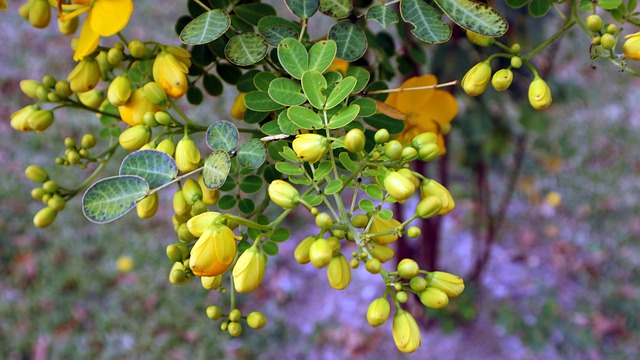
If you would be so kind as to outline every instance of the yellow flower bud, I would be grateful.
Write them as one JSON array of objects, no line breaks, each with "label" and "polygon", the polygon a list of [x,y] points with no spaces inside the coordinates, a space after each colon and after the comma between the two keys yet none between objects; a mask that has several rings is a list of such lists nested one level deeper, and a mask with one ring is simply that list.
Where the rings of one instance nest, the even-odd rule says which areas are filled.
[{"label": "yellow flower bud", "polygon": [[154,216],[157,211],[158,207],[158,193],[156,192],[150,195],[138,202],[136,206],[137,212],[138,217],[143,218],[150,218]]},{"label": "yellow flower bud", "polygon": [[493,76],[491,81],[492,85],[496,91],[504,91],[508,89],[511,84],[513,80],[513,72],[509,69],[499,69]]},{"label": "yellow flower bud", "polygon": [[75,33],[78,27],[79,21],[77,17],[74,17],[64,22],[59,19],[58,20],[58,28],[61,34],[66,35],[71,35]]},{"label": "yellow flower bud", "polygon": [[468,30],[467,29],[466,34],[468,39],[473,43],[479,46],[486,47],[492,45],[495,41],[495,39],[490,37],[485,36]]},{"label": "yellow flower bud", "polygon": [[606,33],[601,36],[601,46],[606,50],[612,50],[615,46],[616,42],[616,38],[612,34]]},{"label": "yellow flower bud", "polygon": [[287,182],[283,180],[275,180],[270,183],[268,189],[268,193],[271,200],[276,204],[286,209],[294,208],[298,205],[300,198],[298,191],[292,185]]},{"label": "yellow flower bud", "polygon": [[159,105],[163,104],[166,100],[166,94],[164,90],[158,83],[154,82],[148,82],[143,88],[147,99],[153,103]]},{"label": "yellow flower bud", "polygon": [[400,277],[406,279],[410,279],[416,276],[420,270],[419,266],[415,260],[409,258],[405,258],[400,261],[397,266],[397,270]]},{"label": "yellow flower bud", "polygon": [[445,292],[437,288],[433,287],[428,287],[420,293],[419,297],[422,304],[430,308],[438,309],[443,308],[447,306],[449,302],[449,298]]},{"label": "yellow flower bud", "polygon": [[50,7],[49,3],[45,0],[31,0],[31,6],[29,10],[29,21],[32,26],[38,28],[43,28],[47,27],[50,21],[51,14],[50,13]]},{"label": "yellow flower bud", "polygon": [[345,136],[344,144],[346,149],[352,153],[356,153],[363,150],[365,145],[366,140],[364,132],[358,128],[354,128],[349,131]]},{"label": "yellow flower bud", "polygon": [[200,186],[202,190],[203,196],[202,201],[207,205],[214,205],[218,203],[220,196],[220,191],[216,189],[211,189],[207,188],[205,184],[202,176],[198,176],[198,183]]},{"label": "yellow flower bud", "polygon": [[173,46],[167,46],[163,49],[167,52],[173,55],[176,59],[184,64],[187,68],[191,67],[191,56],[190,52],[185,49],[181,47]]},{"label": "yellow flower bud", "polygon": [[638,33],[630,34],[625,36],[625,42],[622,48],[624,55],[629,59],[636,60],[640,60],[640,32],[636,32]]},{"label": "yellow flower bud", "polygon": [[28,125],[30,129],[40,132],[44,131],[50,126],[51,126],[54,120],[53,112],[49,110],[38,110],[30,114],[28,118]]},{"label": "yellow flower bud", "polygon": [[551,91],[547,83],[543,79],[538,76],[536,76],[530,85],[528,93],[529,101],[532,107],[537,110],[542,110],[547,108],[551,105],[552,101],[552,96]]},{"label": "yellow flower bud", "polygon": [[463,279],[459,276],[444,272],[436,271],[431,273],[428,282],[430,287],[438,288],[446,293],[448,297],[453,298],[457,297],[463,292],[465,287]]},{"label": "yellow flower bud", "polygon": [[155,82],[159,84],[168,96],[175,98],[178,98],[182,96],[187,92],[188,86],[188,81],[186,75],[188,72],[188,67],[169,52],[163,50],[159,53],[154,61],[152,71]]},{"label": "yellow flower bud", "polygon": [[265,326],[267,322],[266,318],[265,317],[262,313],[258,312],[251,312],[247,317],[247,322],[248,326],[255,329],[259,329]]},{"label": "yellow flower bud", "polygon": [[317,268],[321,268],[327,265],[331,260],[333,254],[333,250],[330,244],[326,239],[322,238],[318,238],[310,245],[309,252],[309,258],[311,263]]},{"label": "yellow flower bud", "polygon": [[338,290],[342,290],[346,288],[349,284],[351,279],[351,269],[346,259],[341,253],[337,255],[332,257],[328,265],[327,270],[327,275],[330,286]]},{"label": "yellow flower bud", "polygon": [[427,286],[427,282],[425,278],[417,276],[414,277],[410,279],[410,286],[413,291],[420,292],[424,290]]},{"label": "yellow flower bud", "polygon": [[37,97],[36,93],[39,87],[41,87],[43,84],[35,80],[29,79],[24,79],[26,80],[21,80],[19,84],[21,91],[26,95],[31,98],[35,98]]},{"label": "yellow flower bud", "polygon": [[48,226],[53,223],[57,215],[57,211],[49,207],[45,207],[36,214],[33,219],[33,224],[39,228],[43,228]]},{"label": "yellow flower bud", "polygon": [[317,238],[313,236],[309,236],[300,242],[296,247],[294,251],[294,257],[297,262],[301,264],[306,264],[310,262],[310,248],[316,239]]},{"label": "yellow flower bud", "polygon": [[[187,215],[190,211],[191,210],[191,206],[187,203],[182,193],[181,189],[175,192],[173,199],[173,208],[176,215],[181,216]],[[198,236],[200,235],[195,235]]]},{"label": "yellow flower bud", "polygon": [[429,179],[424,181],[423,181],[420,187],[420,195],[422,199],[424,199],[430,196],[437,196],[442,202],[442,208],[436,213],[439,215],[444,215],[452,211],[455,207],[455,203],[451,194],[445,187],[434,180]]},{"label": "yellow flower bud", "polygon": [[491,68],[488,62],[484,61],[477,64],[468,71],[464,76],[461,82],[461,86],[466,93],[471,96],[477,96],[481,94],[486,90],[487,86],[491,79]]},{"label": "yellow flower bud", "polygon": [[368,308],[366,316],[368,321],[369,325],[373,327],[377,327],[384,324],[387,320],[389,316],[390,312],[390,304],[386,298],[378,298],[371,302]]},{"label": "yellow flower bud", "polygon": [[178,143],[176,147],[175,158],[178,169],[183,173],[187,173],[192,171],[198,168],[201,158],[200,152],[195,143],[189,136],[185,135]]},{"label": "yellow flower bud", "polygon": [[83,58],[69,74],[68,79],[70,83],[70,87],[73,92],[80,93],[94,89],[101,77],[101,71],[98,62],[92,57],[87,56]]},{"label": "yellow flower bud", "polygon": [[122,120],[132,126],[144,124],[144,115],[148,112],[154,113],[160,110],[160,107],[147,99],[144,88],[139,88],[134,91],[129,98],[126,104],[118,107]]},{"label": "yellow flower bud", "polygon": [[212,277],[208,276],[204,276],[202,277],[201,278],[201,284],[203,288],[207,290],[219,289],[222,283],[222,276],[214,276]]},{"label": "yellow flower bud", "polygon": [[430,218],[436,215],[442,209],[443,203],[441,199],[438,196],[430,195],[421,200],[416,209],[416,214],[421,218]]},{"label": "yellow flower bud", "polygon": [[421,337],[420,330],[414,318],[408,312],[399,309],[394,316],[392,327],[392,332],[395,343],[400,352],[409,353],[416,351],[421,345]]},{"label": "yellow flower bud", "polygon": [[217,224],[213,224],[209,229],[205,230],[193,247],[191,253],[189,265],[195,276],[215,276],[223,273],[229,268],[235,259],[236,249],[236,241],[235,236],[231,229],[223,225]]},{"label": "yellow flower bud", "polygon": [[329,140],[325,137],[319,134],[307,133],[309,134],[301,134],[297,135],[295,140],[293,140],[292,146],[298,158],[309,163],[314,163],[322,159],[326,155],[329,150]]},{"label": "yellow flower bud", "polygon": [[146,125],[139,125],[130,127],[121,133],[119,137],[119,142],[121,146],[125,149],[130,151],[134,151],[139,149],[150,141],[152,134],[150,128]]},{"label": "yellow flower bud", "polygon": [[412,139],[411,144],[411,145],[417,149],[419,149],[426,145],[431,144],[436,144],[438,139],[438,135],[436,133],[432,132],[424,132],[417,135]]},{"label": "yellow flower bud", "polygon": [[369,221],[369,217],[365,214],[355,214],[351,220],[352,225],[357,228],[365,228]]},{"label": "yellow flower bud", "polygon": [[202,190],[200,186],[196,180],[189,178],[184,182],[182,189],[182,193],[188,205],[192,205],[198,200],[202,200]]},{"label": "yellow flower bud", "polygon": [[379,259],[374,258],[366,261],[365,265],[365,269],[369,272],[373,274],[379,274],[382,269],[381,263]]},{"label": "yellow flower bud", "polygon": [[406,178],[412,181],[416,189],[419,188],[420,184],[421,184],[420,180],[415,174],[413,171],[407,168],[402,168],[397,171],[397,172]]},{"label": "yellow flower bud", "polygon": [[30,19],[29,18],[29,14],[31,6],[31,2],[27,1],[19,7],[18,12],[21,17],[26,20]]},{"label": "yellow flower bud", "polygon": [[177,285],[185,284],[188,280],[186,276],[185,267],[182,262],[175,262],[171,269],[170,273],[169,278],[170,283]]},{"label": "yellow flower bud", "polygon": [[382,128],[384,129],[379,129],[374,135],[374,139],[377,144],[379,144],[386,143],[389,139],[390,135],[388,131],[389,130]]},{"label": "yellow flower bud", "polygon": [[170,156],[173,156],[175,152],[175,145],[173,141],[169,138],[167,138],[159,143],[156,148],[156,150],[162,151]]},{"label": "yellow flower bud", "polygon": [[103,91],[97,89],[93,89],[82,93],[77,93],[79,101],[88,107],[93,109],[97,109],[101,106],[104,99],[104,95]]},{"label": "yellow flower bud", "polygon": [[238,259],[232,271],[235,289],[240,293],[246,293],[255,290],[261,283],[264,277],[266,268],[266,256],[254,245],[246,250]]},{"label": "yellow flower bud", "polygon": [[390,160],[395,160],[399,159],[402,155],[403,147],[402,143],[397,140],[392,140],[388,142],[387,142],[384,147],[385,153]]},{"label": "yellow flower bud", "polygon": [[108,50],[107,55],[107,60],[111,65],[116,66],[120,65],[120,64],[124,58],[124,55],[122,49],[115,47]]},{"label": "yellow flower bud", "polygon": [[187,247],[183,244],[179,243],[173,243],[175,244],[171,244],[166,247],[166,254],[169,259],[175,262],[179,261],[183,261],[189,255],[189,251]]},{"label": "yellow flower bud", "polygon": [[29,117],[40,109],[35,105],[29,105],[11,114],[10,119],[10,123],[11,127],[19,131],[26,132],[33,130],[29,125]]},{"label": "yellow flower bud", "polygon": [[[396,230],[401,224],[399,221],[393,218],[387,219],[382,218],[380,215],[376,215],[376,217],[372,220],[369,232],[373,234],[386,232],[392,230]],[[398,234],[395,232],[390,234],[384,235],[379,235],[374,237],[373,239],[377,244],[385,245],[394,242],[398,239]]]},{"label": "yellow flower bud", "polygon": [[401,203],[410,198],[415,193],[416,187],[412,181],[404,176],[400,173],[391,171],[385,176],[383,184],[385,189],[393,199]]},{"label": "yellow flower bud", "polygon": [[230,115],[234,118],[238,120],[243,120],[244,116],[246,112],[247,108],[244,102],[244,98],[246,94],[247,93],[240,92],[236,97],[233,104],[230,110]]},{"label": "yellow flower bud", "polygon": [[108,91],[108,98],[111,103],[116,106],[121,106],[126,104],[128,100],[132,93],[131,84],[128,77],[124,75],[120,75],[113,80],[109,86]]},{"label": "yellow flower bud", "polygon": [[50,179],[49,178],[48,174],[42,167],[34,165],[29,165],[25,170],[25,175],[28,179],[37,183],[43,183]]},{"label": "yellow flower bud", "polygon": [[192,234],[197,237],[201,236],[205,230],[209,229],[217,220],[222,220],[221,213],[208,211],[195,216],[191,218],[187,221],[187,227]]},{"label": "yellow flower bud", "polygon": [[131,40],[128,45],[128,49],[131,55],[135,58],[141,58],[145,56],[146,54],[146,47],[144,43],[142,41],[138,40]]},{"label": "yellow flower bud", "polygon": [[433,143],[435,144],[426,144],[419,149],[418,152],[418,157],[421,161],[425,161],[425,162],[433,160],[438,157],[438,156],[441,152],[440,148],[437,144]]},{"label": "yellow flower bud", "polygon": [[585,22],[586,22],[587,27],[593,32],[598,32],[602,29],[603,23],[602,19],[599,15],[595,14],[592,14],[587,17]]},{"label": "yellow flower bud", "polygon": [[[382,263],[386,262],[393,258],[394,252],[392,248],[386,245],[378,244],[374,242],[369,243],[371,255]],[[367,262],[367,269],[370,262]]]}]

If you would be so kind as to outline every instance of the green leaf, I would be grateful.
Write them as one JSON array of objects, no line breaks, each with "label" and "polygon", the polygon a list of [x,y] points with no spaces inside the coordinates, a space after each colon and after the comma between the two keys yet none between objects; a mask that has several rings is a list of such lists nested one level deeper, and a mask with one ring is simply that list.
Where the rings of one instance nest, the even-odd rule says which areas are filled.
[{"label": "green leaf", "polygon": [[267,150],[269,157],[274,161],[279,162],[277,161],[281,161],[285,158],[279,153],[281,152],[283,148],[287,146],[287,142],[283,140],[279,140],[275,141],[271,141],[268,143]]},{"label": "green leaf", "polygon": [[341,152],[339,156],[339,160],[346,170],[353,172],[357,169],[357,163],[352,160],[347,152]]},{"label": "green leaf", "polygon": [[326,101],[326,97],[323,92],[327,87],[327,82],[324,76],[319,72],[315,70],[307,70],[302,74],[301,81],[303,91],[312,106],[318,109],[322,109],[324,106]]},{"label": "green leaf", "polygon": [[302,75],[308,68],[308,56],[306,48],[297,39],[291,38],[285,38],[278,45],[277,52],[279,61],[287,73],[297,79],[301,79]]},{"label": "green leaf", "polygon": [[279,115],[277,121],[280,128],[284,134],[294,135],[300,128],[300,127],[291,121],[287,114],[287,111],[282,111]]},{"label": "green leaf", "polygon": [[345,78],[334,88],[329,96],[326,101],[324,108],[329,109],[333,108],[345,100],[351,93],[355,86],[357,82],[356,78],[350,76]]},{"label": "green leaf", "polygon": [[248,33],[254,32],[253,26],[239,17],[235,15],[230,15],[231,23],[231,29],[226,33],[229,38],[235,34]]},{"label": "green leaf", "polygon": [[622,0],[598,0],[597,3],[598,6],[604,9],[609,10],[615,9],[622,4]]},{"label": "green leaf", "polygon": [[346,76],[351,76],[356,78],[357,82],[355,86],[351,92],[352,94],[359,93],[366,87],[370,79],[370,73],[362,68],[357,66],[353,66],[348,68],[346,72]]},{"label": "green leaf", "polygon": [[383,193],[380,186],[375,184],[369,184],[371,185],[367,185],[364,189],[367,194],[371,199],[378,200],[382,200],[383,198]]},{"label": "green leaf", "polygon": [[253,200],[248,198],[244,198],[238,201],[238,208],[241,213],[248,214],[252,213],[255,209],[255,204]]},{"label": "green leaf", "polygon": [[92,222],[101,224],[113,221],[124,215],[134,207],[138,201],[144,198],[149,193],[149,185],[145,179],[139,176],[127,175],[107,178],[94,183],[85,193],[82,200],[83,210],[85,217]]},{"label": "green leaf", "polygon": [[306,19],[310,17],[315,14],[319,7],[319,0],[285,0],[287,6],[293,14],[302,19]]},{"label": "green leaf", "polygon": [[273,242],[263,242],[261,246],[264,253],[269,256],[274,256],[278,254],[279,250],[277,243]]},{"label": "green leaf", "polygon": [[255,75],[261,72],[257,70],[250,70],[246,72],[238,79],[237,83],[237,87],[238,91],[247,93],[248,92],[252,91],[257,90],[253,82]]},{"label": "green leaf", "polygon": [[390,134],[397,134],[403,131],[404,127],[404,121],[396,120],[386,115],[382,114],[376,114],[371,116],[364,119],[366,123],[372,126],[377,129],[381,129],[384,128],[388,130]]},{"label": "green leaf", "polygon": [[345,18],[350,15],[353,8],[352,0],[320,0],[319,10],[324,14],[334,18],[339,19]]},{"label": "green leaf", "polygon": [[319,180],[323,178],[324,176],[329,174],[333,167],[332,163],[327,161],[320,162],[313,174],[313,175],[314,180]]},{"label": "green leaf", "polygon": [[239,80],[243,75],[241,70],[236,66],[230,64],[224,63],[218,63],[216,67],[216,71],[218,75],[222,78],[222,80],[232,85],[237,84]]},{"label": "green leaf", "polygon": [[519,8],[524,6],[530,1],[528,0],[506,0],[507,5],[513,8]]},{"label": "green leaf", "polygon": [[311,185],[312,181],[305,177],[289,177],[288,180],[290,182],[293,184],[307,186]]},{"label": "green leaf", "polygon": [[232,63],[239,66],[246,66],[254,64],[262,60],[266,55],[268,51],[268,46],[262,35],[254,33],[242,33],[231,38],[225,47],[225,57]]},{"label": "green leaf", "polygon": [[324,193],[328,195],[334,194],[339,192],[342,188],[342,183],[341,179],[334,179],[328,183],[324,190]]},{"label": "green leaf", "polygon": [[359,105],[360,109],[358,116],[363,117],[367,117],[371,116],[375,114],[377,110],[377,107],[375,101],[369,98],[359,98],[357,99],[350,104],[355,105]]},{"label": "green leaf", "polygon": [[301,91],[301,86],[296,82],[288,78],[278,78],[269,83],[268,93],[272,100],[286,106],[292,106],[299,105],[305,102],[307,98]]},{"label": "green leaf", "polygon": [[496,9],[486,4],[472,0],[435,0],[439,7],[455,22],[462,27],[476,33],[491,37],[499,37],[506,33],[508,26],[507,21],[500,15]]},{"label": "green leaf", "polygon": [[307,195],[303,197],[303,200],[308,204],[312,206],[317,206],[321,204],[323,200],[323,199],[321,196],[317,195]]},{"label": "green leaf", "polygon": [[308,63],[308,70],[315,70],[322,73],[330,66],[334,59],[337,51],[337,46],[334,40],[322,40],[317,42],[310,48],[308,53],[309,57]]},{"label": "green leaf", "polygon": [[330,71],[323,74],[324,78],[325,77],[328,87],[332,87],[338,84],[343,78],[342,74],[340,72],[336,71]]},{"label": "green leaf", "polygon": [[289,38],[297,38],[298,32],[292,27],[285,25],[277,24],[267,26],[259,32],[264,36],[266,42],[271,46],[278,46],[280,42],[284,39]]},{"label": "green leaf", "polygon": [[246,177],[238,184],[240,189],[245,193],[250,194],[258,192],[262,187],[263,181],[261,177],[256,175],[251,175]]},{"label": "green leaf", "polygon": [[187,24],[181,32],[179,36],[181,42],[187,45],[195,45],[208,43],[222,36],[228,29],[231,23],[231,20],[228,14],[222,9],[213,9],[200,15]]},{"label": "green leaf", "polygon": [[277,135],[282,133],[282,131],[279,126],[276,119],[268,122],[261,126],[261,131],[266,135]]},{"label": "green leaf", "polygon": [[271,72],[265,71],[258,73],[254,78],[254,84],[258,90],[265,92],[267,92],[269,87],[270,83],[277,78],[277,76]]},{"label": "green leaf", "polygon": [[290,238],[291,234],[289,230],[285,228],[277,228],[272,234],[269,239],[274,242],[282,242],[287,240]]},{"label": "green leaf", "polygon": [[259,112],[249,109],[247,109],[244,116],[244,121],[249,124],[252,124],[257,123],[265,119],[269,114],[269,112]]},{"label": "green leaf", "polygon": [[291,147],[287,146],[288,147],[283,147],[280,153],[283,157],[295,163],[298,163],[299,159],[298,160],[297,156]]},{"label": "green leaf", "polygon": [[239,165],[245,167],[254,169],[260,167],[264,162],[267,154],[265,146],[263,142],[257,139],[251,139],[243,144],[238,150],[237,154],[237,158]]},{"label": "green leaf", "polygon": [[257,91],[253,91],[246,94],[244,100],[245,104],[247,108],[258,112],[268,112],[276,110],[283,108],[283,105],[277,103],[273,101],[269,95],[265,92]]},{"label": "green leaf", "polygon": [[146,180],[150,188],[152,189],[167,183],[174,179],[178,173],[177,165],[172,157],[162,151],[152,150],[140,150],[129,154],[124,158],[119,171],[119,175],[133,175],[141,177]]},{"label": "green leaf", "polygon": [[205,160],[202,175],[203,173],[203,180],[206,187],[210,189],[219,189],[225,182],[230,170],[231,161],[228,154],[222,150],[214,150]]},{"label": "green leaf", "polygon": [[221,81],[215,76],[206,72],[203,77],[203,86],[207,93],[212,96],[218,96],[222,94],[223,89],[223,85]]},{"label": "green leaf", "polygon": [[550,8],[551,5],[550,0],[531,0],[528,8],[531,15],[535,17],[541,17],[545,15],[549,12]]},{"label": "green leaf", "polygon": [[271,5],[264,3],[249,3],[247,4],[238,5],[234,7],[234,11],[237,16],[248,23],[257,26],[259,22],[263,17],[277,14],[275,9]]},{"label": "green leaf", "polygon": [[229,210],[233,208],[236,204],[236,197],[232,195],[223,195],[219,200],[217,204],[217,207],[221,210]]},{"label": "green leaf", "polygon": [[279,162],[275,164],[276,170],[277,170],[283,174],[290,175],[302,175],[304,172],[302,168],[298,166],[285,162]]},{"label": "green leaf", "polygon": [[352,24],[350,20],[343,20],[336,23],[331,29],[329,33],[329,38],[335,41],[337,45],[337,51],[336,56],[346,61],[352,62],[363,56],[367,48],[367,40],[364,31],[356,24]]},{"label": "green leaf", "polygon": [[238,141],[239,134],[235,125],[227,121],[220,120],[213,123],[207,130],[205,138],[208,146],[213,150],[222,150],[228,152],[230,152],[236,148]]},{"label": "green leaf", "polygon": [[435,9],[422,0],[401,0],[400,8],[402,17],[404,21],[411,24],[413,29],[411,30],[412,34],[420,40],[429,43],[440,43],[445,42],[450,38],[452,33],[451,26],[445,23],[441,20],[441,14]]},{"label": "green leaf", "polygon": [[359,202],[358,207],[361,209],[366,212],[370,212],[375,210],[375,205],[371,200],[367,199],[363,199]]},{"label": "green leaf", "polygon": [[358,105],[353,104],[342,109],[337,113],[329,119],[328,127],[331,129],[336,129],[341,128],[345,126],[354,120],[358,115],[360,108]]},{"label": "green leaf", "polygon": [[235,180],[231,177],[227,177],[226,181],[223,184],[219,189],[220,191],[224,191],[226,192],[231,191],[235,189],[237,184],[236,184]]},{"label": "green leaf", "polygon": [[378,22],[381,26],[385,28],[389,25],[396,24],[399,20],[397,14],[386,6],[382,5],[375,5],[368,10],[366,14],[366,20],[372,20]]},{"label": "green leaf", "polygon": [[290,120],[301,128],[309,130],[318,129],[322,128],[323,122],[319,115],[313,111],[307,108],[299,106],[294,106],[287,109],[287,114]]}]

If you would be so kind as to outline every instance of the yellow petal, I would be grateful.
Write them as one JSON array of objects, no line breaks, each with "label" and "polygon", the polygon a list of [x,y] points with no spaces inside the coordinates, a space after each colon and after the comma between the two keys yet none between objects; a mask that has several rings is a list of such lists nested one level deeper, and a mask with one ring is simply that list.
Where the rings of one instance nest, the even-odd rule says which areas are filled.
[{"label": "yellow petal", "polygon": [[0,10],[7,10],[8,6],[6,0],[0,0]]},{"label": "yellow petal", "polygon": [[92,17],[92,13],[90,12],[85,21],[82,27],[79,40],[78,41],[74,55],[74,60],[79,61],[86,56],[90,54],[97,48],[99,41],[99,34],[94,31],[89,24],[90,24]]},{"label": "yellow petal", "polygon": [[125,27],[129,20],[133,10],[133,4],[132,0],[96,0],[91,11],[92,16],[90,24],[92,29],[101,36],[110,36],[120,31]]},{"label": "yellow petal", "polygon": [[427,104],[424,104],[424,112],[429,118],[437,123],[442,127],[446,124],[452,121],[458,112],[458,105],[454,97],[448,91],[438,90],[433,93]]},{"label": "yellow petal", "polygon": [[[424,90],[413,90],[401,92],[393,99],[395,103],[394,107],[399,110],[405,113],[416,113],[424,108],[424,104],[428,102],[434,93],[435,89],[428,89]],[[421,87],[422,86],[434,85],[437,83],[437,79],[434,75],[428,74],[418,77],[414,77],[409,79],[402,84],[403,88]]]}]

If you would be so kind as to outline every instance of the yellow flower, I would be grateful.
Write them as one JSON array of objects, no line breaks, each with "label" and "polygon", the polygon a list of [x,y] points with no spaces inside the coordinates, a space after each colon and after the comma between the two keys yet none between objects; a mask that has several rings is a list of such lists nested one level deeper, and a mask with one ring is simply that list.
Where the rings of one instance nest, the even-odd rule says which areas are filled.
[{"label": "yellow flower", "polygon": [[116,266],[119,271],[125,273],[131,271],[134,265],[133,259],[129,256],[125,255],[121,255],[116,261]]},{"label": "yellow flower", "polygon": [[640,60],[640,32],[635,33],[627,35],[624,38],[626,39],[624,44],[622,48],[624,53],[627,58],[634,60]]},{"label": "yellow flower", "polygon": [[161,50],[154,61],[152,70],[154,81],[161,86],[168,96],[175,98],[178,98],[182,96],[187,92],[188,86],[188,81],[186,75],[188,72],[188,66],[179,60],[178,58],[168,51]]},{"label": "yellow flower", "polygon": [[266,257],[256,246],[252,246],[243,253],[238,259],[233,269],[232,273],[236,290],[240,293],[246,293],[255,290],[261,283],[264,277],[266,266]]},{"label": "yellow flower", "polygon": [[8,8],[8,6],[6,0],[0,0],[0,10],[7,10]]},{"label": "yellow flower", "polygon": [[322,159],[327,153],[330,147],[329,141],[324,135],[308,133],[309,134],[298,134],[292,143],[292,147],[298,158],[309,163],[314,163]]},{"label": "yellow flower", "polygon": [[236,238],[232,230],[223,225],[218,224],[214,224],[202,234],[192,249],[189,264],[192,271],[196,276],[215,276],[223,273],[229,268],[235,259],[236,249]]},{"label": "yellow flower", "polygon": [[77,61],[90,54],[97,48],[99,42],[100,36],[111,36],[122,30],[127,25],[133,10],[133,0],[74,0],[72,4],[62,4],[58,3],[58,8],[64,12],[58,16],[62,22],[69,21],[83,13],[88,13],[88,14],[82,27],[80,37],[74,55],[74,60]]},{"label": "yellow flower", "polygon": [[[397,220],[392,218],[390,219],[383,219],[380,215],[376,215],[371,224],[369,231],[371,233],[379,233],[386,232],[391,230],[395,230],[395,229],[402,224]],[[398,239],[398,233],[391,233],[386,235],[379,235],[374,237],[373,239],[377,244],[385,245],[394,242]]]},{"label": "yellow flower", "polygon": [[[447,91],[435,89],[427,89],[415,91],[405,91],[391,94],[386,101],[387,104],[406,114],[405,125],[403,132],[399,135],[398,140],[407,144],[416,136],[425,132],[432,132],[438,135],[437,145],[443,150],[439,153],[443,155],[446,151],[443,135],[449,132],[451,127],[450,123],[456,115],[458,111],[458,105],[454,97]],[[433,85],[437,84],[437,78],[431,74],[418,77],[414,77],[409,79],[402,84],[402,88],[406,88]]]},{"label": "yellow flower", "polygon": [[148,112],[155,112],[160,110],[160,107],[148,100],[142,87],[134,91],[130,96],[126,104],[118,107],[121,119],[128,124],[132,126],[144,124],[143,116]]}]

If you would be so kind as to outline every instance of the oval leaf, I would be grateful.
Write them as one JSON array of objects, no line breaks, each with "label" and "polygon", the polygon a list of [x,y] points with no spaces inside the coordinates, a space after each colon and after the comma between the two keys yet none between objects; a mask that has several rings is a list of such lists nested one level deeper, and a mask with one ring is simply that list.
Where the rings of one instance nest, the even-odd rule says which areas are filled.
[{"label": "oval leaf", "polygon": [[149,191],[149,185],[145,179],[139,176],[126,175],[107,178],[94,183],[85,193],[82,200],[83,210],[83,214],[91,221],[95,223],[107,223],[115,220],[119,218],[135,207],[137,202],[145,197]]},{"label": "oval leaf", "polygon": [[254,64],[262,60],[266,55],[268,51],[268,46],[261,34],[254,33],[242,33],[231,38],[225,47],[225,57],[232,63],[239,66],[246,66]]},{"label": "oval leaf", "polygon": [[375,5],[368,10],[366,14],[366,20],[372,20],[378,22],[381,26],[385,28],[389,25],[395,24],[399,21],[397,14],[386,6],[382,5]]},{"label": "oval leaf", "polygon": [[279,162],[275,164],[276,171],[277,170],[283,174],[290,175],[300,175],[304,173],[304,171],[301,167],[285,162]]},{"label": "oval leaf", "polygon": [[327,100],[325,105],[325,109],[329,109],[333,108],[339,104],[347,98],[354,88],[357,82],[356,78],[350,76],[343,79],[332,91]]},{"label": "oval leaf", "polygon": [[355,119],[358,115],[360,108],[358,105],[353,104],[343,109],[342,109],[331,118],[328,125],[329,129],[337,129],[345,126]]},{"label": "oval leaf", "polygon": [[308,55],[305,47],[296,39],[290,38],[286,38],[279,43],[277,52],[279,61],[287,73],[297,79],[301,79],[302,75],[308,68]]},{"label": "oval leaf", "polygon": [[334,40],[323,40],[315,43],[309,50],[309,61],[308,69],[317,71],[321,73],[323,72],[330,66],[334,59],[337,51],[337,46]]},{"label": "oval leaf", "polygon": [[319,6],[319,0],[285,0],[287,6],[291,11],[295,15],[301,19],[306,19],[312,16],[318,10]]},{"label": "oval leaf", "polygon": [[[545,15],[549,12],[551,4],[549,0],[530,0],[528,9],[531,15],[535,17],[541,17]],[[597,5],[602,6],[599,1]]]},{"label": "oval leaf", "polygon": [[287,111],[288,118],[294,123],[300,127],[307,130],[318,129],[322,128],[323,122],[319,115],[313,111],[307,108],[299,106],[292,106]]},{"label": "oval leaf", "polygon": [[263,181],[261,177],[256,175],[252,175],[245,177],[239,184],[240,189],[245,193],[249,194],[258,192],[261,188],[263,183]]},{"label": "oval leaf", "polygon": [[345,17],[349,16],[353,8],[352,0],[320,0],[319,11],[331,17],[338,19],[347,18]]},{"label": "oval leaf", "polygon": [[337,45],[337,57],[349,62],[354,61],[363,56],[367,48],[367,41],[364,32],[357,24],[353,24],[348,20],[343,20],[336,23],[331,29],[329,33],[329,38],[335,41]]},{"label": "oval leaf", "polygon": [[264,3],[255,3],[251,3],[234,6],[234,13],[240,18],[246,22],[252,25],[257,26],[259,22],[263,17],[276,15],[276,11],[271,5]]},{"label": "oval leaf", "polygon": [[326,97],[323,92],[327,87],[327,82],[325,77],[318,71],[312,70],[308,70],[303,73],[301,81],[302,88],[310,104],[314,107],[321,110],[324,106],[326,101]]},{"label": "oval leaf", "polygon": [[[284,106],[277,103],[272,100],[268,93],[259,91],[253,91],[246,94],[244,100],[245,104],[248,109],[258,112],[268,112],[280,109]],[[246,120],[246,114],[245,117]]]},{"label": "oval leaf", "polygon": [[431,6],[427,4],[422,0],[401,0],[400,8],[402,17],[404,21],[410,23],[413,28],[411,31],[414,36],[427,43],[439,43],[447,41],[451,37],[452,31],[450,25],[445,23],[441,20],[441,14]]},{"label": "oval leaf", "polygon": [[328,195],[338,193],[342,188],[342,183],[341,179],[334,179],[328,183],[324,190],[324,193]]},{"label": "oval leaf", "polygon": [[300,128],[300,127],[291,121],[287,114],[287,111],[282,111],[279,115],[277,121],[280,128],[284,134],[294,135]]},{"label": "oval leaf", "polygon": [[285,25],[276,24],[267,26],[259,32],[264,36],[266,42],[271,46],[278,46],[281,41],[286,38],[296,38],[298,35],[298,33],[293,27]]},{"label": "oval leaf", "polygon": [[229,15],[223,9],[213,9],[200,15],[187,24],[181,32],[179,37],[181,42],[187,45],[195,45],[208,43],[218,38],[228,30],[231,22]]},{"label": "oval leaf", "polygon": [[228,154],[222,150],[215,150],[205,159],[203,171],[203,180],[206,187],[210,189],[219,189],[225,182],[230,170],[230,164],[231,162]]},{"label": "oval leaf", "polygon": [[229,152],[236,148],[238,141],[239,134],[235,125],[227,121],[217,121],[207,129],[206,136],[206,144],[213,150],[221,150]]},{"label": "oval leaf", "polygon": [[239,165],[245,167],[254,169],[260,167],[264,163],[266,156],[267,152],[265,146],[261,141],[256,139],[253,139],[246,142],[238,149],[237,156],[238,161]]},{"label": "oval leaf", "polygon": [[307,100],[306,96],[301,91],[301,86],[296,82],[288,78],[278,78],[269,83],[268,93],[272,100],[280,104],[287,106],[293,106],[302,104]]},{"label": "oval leaf", "polygon": [[133,175],[141,177],[146,180],[150,188],[152,189],[167,183],[175,178],[179,172],[175,160],[170,156],[162,151],[154,150],[140,150],[129,154],[124,158],[119,171],[119,175]]},{"label": "oval leaf", "polygon": [[350,67],[347,69],[346,76],[352,76],[356,78],[357,82],[351,93],[353,94],[361,92],[367,85],[370,79],[370,73],[362,68],[357,66],[353,67]]},{"label": "oval leaf", "polygon": [[491,37],[499,37],[506,33],[508,26],[507,21],[500,15],[496,9],[486,4],[472,0],[435,0],[439,7],[458,25],[470,31]]}]

